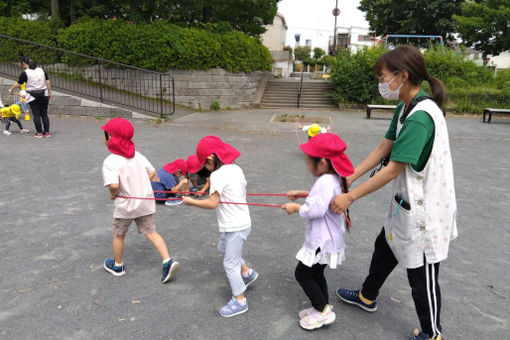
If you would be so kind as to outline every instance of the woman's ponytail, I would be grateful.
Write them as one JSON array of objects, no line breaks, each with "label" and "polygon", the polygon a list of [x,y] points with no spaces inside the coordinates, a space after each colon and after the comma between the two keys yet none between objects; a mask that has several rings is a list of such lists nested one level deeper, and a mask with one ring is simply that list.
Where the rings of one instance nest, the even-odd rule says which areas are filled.
[{"label": "woman's ponytail", "polygon": [[30,69],[35,69],[37,66],[35,62],[29,57],[27,56],[23,56],[21,60],[21,62],[22,62],[28,65]]},{"label": "woman's ponytail", "polygon": [[444,111],[444,106],[447,100],[447,96],[446,91],[444,85],[441,80],[438,79],[429,75],[424,79],[429,83],[430,87],[433,101]]}]

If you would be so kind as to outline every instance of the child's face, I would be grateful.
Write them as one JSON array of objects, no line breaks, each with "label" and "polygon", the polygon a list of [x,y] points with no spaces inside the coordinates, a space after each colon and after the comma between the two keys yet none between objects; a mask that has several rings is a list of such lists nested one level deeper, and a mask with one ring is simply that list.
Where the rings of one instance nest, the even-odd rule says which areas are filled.
[{"label": "child's face", "polygon": [[106,146],[108,146],[108,140],[107,140],[105,135],[103,133],[103,141]]},{"label": "child's face", "polygon": [[209,155],[211,156],[208,156],[204,166],[205,166],[206,169],[212,172],[213,170],[214,172],[214,155]]},{"label": "child's face", "polygon": [[310,156],[309,156],[305,154],[305,160],[307,167],[309,171],[313,176],[318,177],[325,173],[327,173],[328,169],[328,167],[327,163],[325,159],[321,159],[319,163],[316,165]]},{"label": "child's face", "polygon": [[183,176],[183,174],[180,170],[178,170],[173,174],[177,177],[179,177]]}]

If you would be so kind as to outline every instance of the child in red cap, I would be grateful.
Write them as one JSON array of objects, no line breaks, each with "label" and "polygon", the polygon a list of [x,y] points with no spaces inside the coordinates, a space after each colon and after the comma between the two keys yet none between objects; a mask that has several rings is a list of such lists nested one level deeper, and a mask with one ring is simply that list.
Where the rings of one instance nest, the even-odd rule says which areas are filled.
[{"label": "child in red cap", "polygon": [[205,194],[208,193],[210,185],[210,174],[211,172],[204,167],[201,167],[199,163],[197,155],[190,155],[187,160],[188,172],[188,179],[190,190],[196,197],[200,197]]},{"label": "child in red cap", "polygon": [[[153,192],[150,181],[157,178],[156,171],[146,158],[135,150],[135,145],[132,140],[134,129],[130,122],[121,118],[116,118],[107,122],[102,128],[104,132],[104,143],[112,154],[104,160],[102,172],[105,187],[109,187],[111,200],[114,200],[113,229],[113,247],[114,259],[106,259],[104,263],[105,270],[116,276],[122,276],[126,274],[123,259],[124,239],[130,225],[134,221],[138,227],[138,232],[145,235],[158,251],[163,260],[162,277],[161,281],[165,283],[173,279],[180,267],[179,263],[171,259],[165,242],[161,236],[157,233],[154,220],[154,215],[156,210]],[[146,200],[121,198],[117,196],[136,197],[149,198]]]},{"label": "child in red cap", "polygon": [[[174,161],[167,164],[157,171],[157,179],[152,180],[151,184],[154,191],[181,191],[179,190],[189,191],[188,184],[188,179],[185,177],[188,171],[187,164],[185,160],[179,158]],[[154,192],[155,198],[162,198],[177,197],[175,193],[170,193]],[[176,200],[156,201],[170,206],[182,204],[182,200],[174,199]]]},{"label": "child in red cap", "polygon": [[218,204],[222,202],[233,202],[246,203],[246,187],[247,183],[241,168],[232,162],[241,155],[237,150],[217,137],[213,136],[203,137],[197,145],[197,156],[200,167],[204,167],[211,171],[210,182],[210,197],[201,201],[187,197],[183,200],[184,204],[205,209],[215,209],[221,234],[217,249],[224,254],[223,264],[234,296],[219,312],[224,317],[231,317],[248,311],[248,304],[244,296],[245,289],[257,279],[258,273],[246,265],[242,255],[243,249],[251,229],[251,220],[249,210],[246,205],[230,204]]},{"label": "child in red cap", "polygon": [[345,177],[350,176],[355,170],[345,153],[346,145],[338,135],[330,133],[324,133],[311,138],[309,142],[301,145],[302,150],[306,156],[306,162],[308,169],[314,176],[318,177],[310,192],[299,190],[291,191],[287,194],[290,200],[294,200],[298,197],[308,196],[304,204],[288,203],[281,207],[290,215],[297,213],[307,221],[304,244],[295,257],[299,260],[295,273],[295,277],[311,301],[312,307],[299,312],[300,322],[301,327],[310,330],[330,324],[335,321],[336,317],[329,303],[327,283],[323,273],[327,266],[334,269],[345,259],[344,252],[344,234],[346,230],[346,221],[344,217],[336,214],[329,207],[334,198],[342,192],[347,192]]}]

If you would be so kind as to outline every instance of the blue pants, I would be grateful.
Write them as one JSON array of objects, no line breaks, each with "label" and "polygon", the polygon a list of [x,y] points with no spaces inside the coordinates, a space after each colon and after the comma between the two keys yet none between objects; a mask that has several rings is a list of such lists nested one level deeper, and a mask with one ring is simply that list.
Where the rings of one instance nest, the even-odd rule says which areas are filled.
[{"label": "blue pants", "polygon": [[218,249],[224,256],[223,265],[230,284],[233,296],[237,296],[243,294],[246,289],[241,273],[241,267],[245,262],[242,257],[243,249],[252,228],[249,228],[244,230],[235,232],[222,232],[218,244]]}]

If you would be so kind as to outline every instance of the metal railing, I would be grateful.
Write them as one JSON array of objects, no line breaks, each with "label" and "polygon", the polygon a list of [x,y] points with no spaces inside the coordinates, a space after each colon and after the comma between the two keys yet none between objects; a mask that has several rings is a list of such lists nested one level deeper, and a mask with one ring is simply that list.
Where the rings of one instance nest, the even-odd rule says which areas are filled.
[{"label": "metal railing", "polygon": [[53,88],[106,103],[118,104],[118,106],[160,115],[162,118],[175,113],[175,79],[168,74],[144,69],[59,48],[32,42],[0,34],[0,51],[9,51],[8,55],[1,52],[0,57],[0,75],[16,79],[23,70],[19,61],[22,55],[28,55],[45,70],[49,77]]},{"label": "metal railing", "polygon": [[303,67],[301,74],[300,82],[298,90],[297,101],[297,108],[300,108],[300,102],[302,91],[303,82],[304,76],[304,64]]}]

